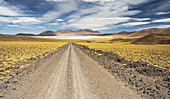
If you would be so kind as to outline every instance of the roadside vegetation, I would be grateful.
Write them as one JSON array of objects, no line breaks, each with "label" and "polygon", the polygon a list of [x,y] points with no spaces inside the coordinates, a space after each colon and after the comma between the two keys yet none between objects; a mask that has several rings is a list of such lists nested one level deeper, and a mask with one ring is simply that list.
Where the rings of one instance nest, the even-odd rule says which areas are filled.
[{"label": "roadside vegetation", "polygon": [[60,47],[68,43],[66,42],[20,42],[4,41],[0,41],[0,80],[7,78],[7,75],[13,72],[17,72],[18,70],[23,69],[28,66],[37,62],[39,58],[40,59],[41,59],[55,52]]},{"label": "roadside vegetation", "polygon": [[[151,45],[140,45],[132,44],[129,42],[120,42],[118,41],[114,42],[110,42],[111,40],[107,39],[109,40],[103,39],[105,40],[100,39],[102,40],[98,40],[94,41],[95,40],[89,41],[91,40],[84,42],[77,42],[78,44],[85,45],[92,49],[101,50],[105,52],[112,52],[119,55],[120,56],[124,59],[129,61],[133,63],[134,62],[141,61],[146,62],[154,66],[162,68],[170,68],[170,45],[161,44]],[[133,39],[135,38],[130,38]]]}]

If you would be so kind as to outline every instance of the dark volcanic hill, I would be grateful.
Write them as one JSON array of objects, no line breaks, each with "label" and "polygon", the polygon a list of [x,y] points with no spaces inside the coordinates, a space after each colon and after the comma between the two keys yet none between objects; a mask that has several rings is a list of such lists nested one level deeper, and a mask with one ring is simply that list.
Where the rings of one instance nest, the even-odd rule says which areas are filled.
[{"label": "dark volcanic hill", "polygon": [[24,36],[37,36],[35,34],[27,33],[19,33],[15,35]]}]

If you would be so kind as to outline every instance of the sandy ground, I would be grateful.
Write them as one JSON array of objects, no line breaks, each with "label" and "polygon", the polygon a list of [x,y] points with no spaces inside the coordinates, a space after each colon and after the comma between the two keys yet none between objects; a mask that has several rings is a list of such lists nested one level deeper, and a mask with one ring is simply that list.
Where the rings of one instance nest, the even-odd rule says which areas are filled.
[{"label": "sandy ground", "polygon": [[[2,98],[9,99],[138,99],[142,98],[138,95],[131,89],[127,87],[121,82],[114,78],[114,76],[112,75],[101,66],[97,64],[97,63],[82,52],[81,50],[74,46],[70,43],[70,44],[61,50],[57,53],[50,57],[40,64],[36,71],[28,75],[22,79],[18,83],[11,86],[11,88],[7,88],[5,96]],[[15,88],[15,90],[12,89]]]}]

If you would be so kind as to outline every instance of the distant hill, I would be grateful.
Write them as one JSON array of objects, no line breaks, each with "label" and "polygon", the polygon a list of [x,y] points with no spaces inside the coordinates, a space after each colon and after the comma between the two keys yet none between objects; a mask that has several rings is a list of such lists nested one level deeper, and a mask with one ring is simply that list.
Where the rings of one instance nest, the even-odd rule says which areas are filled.
[{"label": "distant hill", "polygon": [[99,31],[95,31],[88,29],[81,29],[76,31],[68,29],[64,30],[59,30],[55,32],[58,33],[73,33],[71,32],[78,33],[82,33],[86,32],[93,33],[101,33]]},{"label": "distant hill", "polygon": [[159,28],[148,28],[150,29],[145,29],[140,31],[132,32],[128,32],[124,31],[117,33],[112,33],[114,37],[115,36],[125,36],[132,37],[145,36],[149,34],[155,33],[153,34],[164,33],[170,33],[169,30],[170,32],[170,28],[163,29]]},{"label": "distant hill", "polygon": [[[117,33],[112,33],[112,36],[115,37],[114,39],[110,40],[110,42],[117,42],[115,41],[124,42],[131,42],[133,44],[170,44],[170,28],[160,29],[162,28],[149,28],[151,29],[147,29],[135,32],[128,32],[124,31]],[[117,36],[119,38],[116,38]]]},{"label": "distant hill", "polygon": [[50,36],[63,35],[93,35],[102,34],[98,31],[95,31],[87,29],[81,29],[76,31],[68,29],[64,30],[59,30],[55,32],[54,31],[46,30],[48,31],[43,31],[43,32],[38,35],[40,36]]},{"label": "distant hill", "polygon": [[145,36],[149,34],[159,34],[166,33],[170,33],[170,28],[163,29],[159,28],[151,28],[149,29],[145,29],[140,31],[132,32],[123,31],[118,33],[100,33],[99,31],[95,31],[88,29],[72,30],[68,29],[64,30],[53,31],[49,30],[44,31],[36,35],[35,34],[25,33],[20,33],[16,35],[25,36],[50,36],[65,35],[83,35],[87,36],[85,35],[96,36],[104,36],[119,37],[138,37],[142,36],[141,37]]},{"label": "distant hill", "polygon": [[[129,35],[130,37],[136,37],[136,36],[145,36],[152,33],[160,33],[167,29],[160,29],[160,28],[150,28],[150,29],[141,30],[141,31],[135,32]],[[167,28],[168,29],[168,28]],[[170,28],[169,29],[170,29]]]},{"label": "distant hill", "polygon": [[55,32],[57,33],[66,33],[75,32],[75,31],[68,29],[64,30],[59,30]]},{"label": "distant hill", "polygon": [[81,29],[74,32],[84,32],[97,33],[101,33],[99,31],[95,31],[88,29]]},{"label": "distant hill", "polygon": [[37,35],[38,36],[56,36],[56,32],[48,30],[46,31],[44,31]]},{"label": "distant hill", "polygon": [[111,39],[110,42],[111,43],[112,41],[112,43],[117,41],[122,42],[132,42],[137,39],[135,38],[130,38],[132,39],[128,38],[130,39],[118,38],[113,38],[115,39]]},{"label": "distant hill", "polygon": [[123,31],[115,34],[120,35],[129,35],[135,32],[129,32]]},{"label": "distant hill", "polygon": [[27,33],[19,33],[15,35],[24,36],[37,36],[35,34]]},{"label": "distant hill", "polygon": [[165,30],[165,32],[161,31],[160,33],[152,33],[145,36],[141,38],[139,38],[132,42],[132,44],[170,44],[170,31],[169,30]]},{"label": "distant hill", "polygon": [[26,33],[19,33],[15,35],[26,36],[50,36],[65,35],[98,35],[103,34],[98,31],[94,31],[89,29],[82,29],[74,31],[74,30],[67,29],[65,30],[61,30],[55,31],[47,30],[35,35],[36,34]]}]

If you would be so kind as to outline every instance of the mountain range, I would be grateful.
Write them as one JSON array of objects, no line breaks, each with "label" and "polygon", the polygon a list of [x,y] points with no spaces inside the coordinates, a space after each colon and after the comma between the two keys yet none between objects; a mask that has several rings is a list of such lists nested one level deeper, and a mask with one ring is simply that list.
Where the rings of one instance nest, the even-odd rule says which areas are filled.
[{"label": "mountain range", "polygon": [[77,31],[68,29],[64,30],[60,30],[56,31],[47,30],[42,32],[38,34],[22,33],[17,34],[17,35],[26,36],[50,36],[65,35],[86,35],[101,36],[119,36],[134,37],[141,36],[145,36],[149,34],[156,33],[154,34],[166,33],[170,33],[170,28],[163,29],[159,28],[152,28],[148,29],[145,29],[140,31],[130,32],[124,31],[117,33],[101,33],[98,31],[94,31],[89,29],[85,29],[75,30]]},{"label": "mountain range", "polygon": [[97,34],[95,35],[100,34],[102,34],[98,31],[94,31],[89,29],[82,29],[74,31],[74,30],[67,29],[65,30],[59,30],[55,32],[56,31],[49,31],[51,30],[44,31],[39,34],[39,36],[50,36],[63,35],[90,35]]}]

